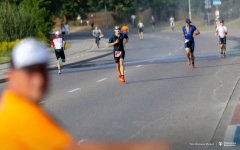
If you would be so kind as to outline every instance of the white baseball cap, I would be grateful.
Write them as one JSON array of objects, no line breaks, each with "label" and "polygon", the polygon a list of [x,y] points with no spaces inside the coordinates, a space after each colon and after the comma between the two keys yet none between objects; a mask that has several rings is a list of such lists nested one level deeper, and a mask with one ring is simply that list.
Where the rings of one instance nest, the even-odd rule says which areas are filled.
[{"label": "white baseball cap", "polygon": [[58,30],[57,32],[56,30],[55,35],[60,35],[61,34]]},{"label": "white baseball cap", "polygon": [[44,45],[38,40],[34,38],[28,38],[21,40],[19,43],[14,46],[12,54],[12,64],[14,68],[23,68],[41,64],[45,64],[46,65],[49,63],[50,55],[48,50],[46,46]]}]

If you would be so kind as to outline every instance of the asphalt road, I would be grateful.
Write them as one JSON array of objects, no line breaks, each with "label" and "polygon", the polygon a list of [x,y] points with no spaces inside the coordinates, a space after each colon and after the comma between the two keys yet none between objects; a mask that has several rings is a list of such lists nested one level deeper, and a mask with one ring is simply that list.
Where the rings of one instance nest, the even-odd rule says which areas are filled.
[{"label": "asphalt road", "polygon": [[[144,40],[139,40],[137,34],[134,33],[130,34],[130,40],[126,47],[126,67],[125,75],[126,83],[120,83],[113,59],[112,55],[87,62],[70,67],[66,67],[62,70],[63,74],[59,75],[54,71],[50,71],[51,85],[48,95],[43,102],[44,108],[51,114],[67,129],[79,140],[107,140],[111,141],[124,140],[161,139],[169,142],[178,149],[219,149],[216,143],[223,141],[228,126],[231,120],[234,107],[228,108],[230,103],[236,104],[240,94],[240,87],[238,82],[240,73],[239,66],[239,52],[227,53],[227,58],[220,58],[217,38],[210,32],[203,32],[195,38],[196,46],[195,51],[196,59],[196,68],[192,70],[191,66],[187,66],[187,61],[183,44],[183,39],[180,32],[147,32],[144,36]],[[88,32],[82,32],[73,34],[73,40],[91,38]],[[227,46],[229,51],[233,50],[237,43],[229,40]],[[192,143],[211,143],[215,145],[209,147],[192,145]],[[111,32],[106,32],[103,41],[107,42],[107,37],[109,37]],[[6,87],[6,82],[0,85],[0,92]],[[223,118],[225,114],[226,110],[230,110],[229,116]],[[87,69],[82,66],[92,66]],[[101,47],[105,47],[103,42]]]}]

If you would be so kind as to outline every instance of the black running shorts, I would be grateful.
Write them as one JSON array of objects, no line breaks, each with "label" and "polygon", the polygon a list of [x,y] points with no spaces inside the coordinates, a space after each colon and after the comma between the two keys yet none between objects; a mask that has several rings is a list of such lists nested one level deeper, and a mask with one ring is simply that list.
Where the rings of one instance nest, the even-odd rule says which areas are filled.
[{"label": "black running shorts", "polygon": [[60,58],[61,58],[63,62],[65,61],[65,57],[64,50],[62,49],[55,49],[55,52],[57,60]]},{"label": "black running shorts", "polygon": [[121,55],[122,56],[116,57],[115,56],[115,51],[113,51],[113,52],[115,63],[119,63],[120,58],[121,59],[124,59],[125,57],[125,51],[120,51],[122,52]]}]

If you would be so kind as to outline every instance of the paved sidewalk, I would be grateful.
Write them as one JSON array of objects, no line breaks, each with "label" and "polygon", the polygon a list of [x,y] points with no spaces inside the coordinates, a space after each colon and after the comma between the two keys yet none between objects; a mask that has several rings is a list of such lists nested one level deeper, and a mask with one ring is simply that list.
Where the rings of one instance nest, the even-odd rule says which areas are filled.
[{"label": "paved sidewalk", "polygon": [[[108,46],[107,39],[103,38],[99,48],[96,47],[94,43],[94,39],[83,39],[77,40],[75,39],[67,41],[71,43],[71,47],[67,50],[65,52],[66,57],[66,61],[64,64],[64,66],[82,62],[105,56],[111,53],[112,53],[112,49],[108,48]],[[4,64],[0,64],[0,83],[5,82],[6,82],[6,74],[8,69],[10,65],[10,63],[6,63]],[[49,70],[50,69],[57,69],[57,62],[56,58],[55,53],[51,53],[50,58]]]}]

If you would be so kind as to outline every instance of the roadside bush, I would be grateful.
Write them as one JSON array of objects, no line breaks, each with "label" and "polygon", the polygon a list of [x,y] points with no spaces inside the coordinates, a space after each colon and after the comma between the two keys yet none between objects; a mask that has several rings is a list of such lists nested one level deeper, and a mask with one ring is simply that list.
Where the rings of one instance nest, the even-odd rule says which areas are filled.
[{"label": "roadside bush", "polygon": [[0,55],[9,54],[10,55],[12,48],[20,41],[18,38],[17,40],[10,42],[5,42],[7,41],[1,42],[0,43]]},{"label": "roadside bush", "polygon": [[39,33],[44,34],[44,39],[49,37],[51,30],[52,32],[53,26],[52,17],[52,13],[45,8],[45,5],[49,5],[51,1],[45,0],[22,0],[20,4],[18,5],[10,3],[7,1],[0,2],[0,42],[6,41],[7,42],[15,41],[17,39],[21,39],[25,37],[34,36],[38,36],[43,37],[43,35],[39,35]]}]

